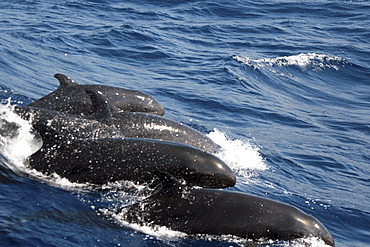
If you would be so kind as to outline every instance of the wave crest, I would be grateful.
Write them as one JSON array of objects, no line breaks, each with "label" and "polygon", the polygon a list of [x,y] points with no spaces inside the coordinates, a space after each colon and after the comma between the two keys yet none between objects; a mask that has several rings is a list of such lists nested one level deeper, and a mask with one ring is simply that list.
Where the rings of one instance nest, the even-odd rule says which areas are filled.
[{"label": "wave crest", "polygon": [[251,67],[257,69],[265,68],[279,66],[277,67],[297,66],[303,68],[312,68],[315,70],[321,70],[326,68],[338,70],[342,66],[349,63],[348,61],[344,59],[339,57],[322,54],[310,53],[302,53],[297,55],[288,56],[273,58],[253,59],[248,57],[242,56],[233,56],[233,59],[237,60],[243,64]]}]

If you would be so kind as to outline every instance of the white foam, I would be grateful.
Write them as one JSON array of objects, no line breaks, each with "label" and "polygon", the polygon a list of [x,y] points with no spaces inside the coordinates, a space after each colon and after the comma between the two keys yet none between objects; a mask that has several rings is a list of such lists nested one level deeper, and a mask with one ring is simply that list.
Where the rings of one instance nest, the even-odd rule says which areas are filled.
[{"label": "white foam", "polygon": [[216,143],[222,147],[221,151],[215,154],[218,157],[222,160],[239,176],[244,178],[248,178],[252,176],[257,172],[262,171],[267,169],[267,164],[266,166],[265,161],[259,152],[259,148],[246,141],[242,141],[237,139],[233,140],[232,138],[228,137],[223,133],[217,129],[213,129],[215,130],[207,135],[210,138]]},{"label": "white foam", "polygon": [[32,132],[32,125],[27,121],[19,117],[14,111],[14,106],[10,106],[10,99],[7,105],[0,105],[0,118],[6,122],[0,122],[0,129],[4,125],[8,123],[13,123],[18,127],[11,133],[4,133],[0,136],[0,140],[1,154],[14,166],[10,167],[13,170],[24,170],[25,168],[24,164],[29,156],[35,152],[40,148],[42,143],[39,139],[35,138],[35,136]]},{"label": "white foam", "polygon": [[[130,228],[134,230],[148,235],[153,236],[163,241],[175,241],[183,238],[187,236],[188,235],[182,232],[171,230],[168,228],[164,226],[158,226],[151,224],[142,224],[144,225],[133,223],[129,223],[123,220],[124,216],[124,212],[120,213],[111,215],[120,225]],[[103,213],[108,214],[111,212],[107,209],[102,211]]]},{"label": "white foam", "polygon": [[327,247],[330,245],[325,244],[325,242],[321,239],[317,237],[306,237],[304,238],[299,238],[294,240],[288,241],[282,241],[282,243],[278,245],[273,244],[275,245],[272,246],[291,247]]},{"label": "white foam", "polygon": [[340,69],[338,65],[348,63],[347,61],[339,57],[321,54],[311,53],[300,53],[302,54],[273,58],[252,59],[248,57],[242,56],[234,56],[233,58],[238,61],[253,68],[258,69],[269,67],[277,66],[282,67],[290,66],[294,65],[303,68],[312,67],[316,70],[327,68],[331,68],[336,70]]}]

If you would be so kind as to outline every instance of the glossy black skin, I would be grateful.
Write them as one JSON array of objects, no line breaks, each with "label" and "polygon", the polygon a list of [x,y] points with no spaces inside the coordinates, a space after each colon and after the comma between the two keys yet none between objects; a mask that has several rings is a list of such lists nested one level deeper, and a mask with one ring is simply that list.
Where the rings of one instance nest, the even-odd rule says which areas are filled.
[{"label": "glossy black skin", "polygon": [[230,187],[235,185],[236,178],[232,171],[223,161],[212,155],[190,146],[182,144],[157,140],[132,138],[75,139],[77,138],[67,139],[63,136],[59,137],[57,132],[47,125],[41,124],[35,126],[35,130],[41,135],[43,142],[42,148],[29,157],[29,166],[46,174],[56,173],[68,179],[73,182],[83,183],[88,182],[95,184],[103,184],[120,180],[128,180],[138,182],[143,182],[148,181],[153,178],[153,172],[160,169],[171,173],[179,179],[183,179],[188,183],[192,185],[216,188]]},{"label": "glossy black skin", "polygon": [[164,226],[170,229],[190,234],[229,235],[227,234],[249,239],[257,239],[290,240],[298,238],[311,236],[318,237],[324,240],[327,245],[334,246],[334,241],[331,235],[323,225],[315,218],[292,206],[267,199],[255,196],[230,191],[188,187],[181,184],[173,177],[166,173],[156,173],[160,178],[162,185],[161,189],[142,201],[122,209],[124,220],[133,223]]},{"label": "glossy black skin", "polygon": [[[120,180],[147,181],[153,177],[152,172],[160,168],[175,174],[178,178],[186,180],[190,184],[201,186],[220,188],[233,186],[236,179],[230,168],[224,162],[212,155],[190,146],[178,143],[155,140],[123,137],[121,131],[116,128],[113,122],[108,104],[99,93],[87,90],[95,109],[92,115],[93,120],[78,117],[69,114],[43,109],[28,107],[16,107],[15,112],[25,119],[30,120],[35,131],[41,135],[43,142],[43,147],[29,158],[31,167],[48,174],[55,172],[61,176],[76,182],[87,182],[99,184]],[[101,121],[94,120],[95,118]]]},{"label": "glossy black skin", "polygon": [[154,98],[147,94],[134,90],[129,90],[115,87],[100,85],[81,85],[75,82],[65,75],[57,73],[53,76],[60,81],[60,86],[53,92],[47,95],[42,98],[31,103],[28,106],[64,112],[66,113],[78,115],[89,116],[94,110],[90,97],[86,92],[86,90],[101,92],[108,102],[112,112],[128,111],[133,112],[141,112],[159,115],[164,115],[164,109]]},{"label": "glossy black skin", "polygon": [[189,145],[211,153],[219,151],[221,147],[212,141],[212,140],[196,130],[184,124],[173,121],[160,116],[133,112],[122,112],[118,113],[112,113],[113,117],[112,120],[114,124],[121,132],[125,137],[142,138],[155,139],[168,141],[181,143]]}]

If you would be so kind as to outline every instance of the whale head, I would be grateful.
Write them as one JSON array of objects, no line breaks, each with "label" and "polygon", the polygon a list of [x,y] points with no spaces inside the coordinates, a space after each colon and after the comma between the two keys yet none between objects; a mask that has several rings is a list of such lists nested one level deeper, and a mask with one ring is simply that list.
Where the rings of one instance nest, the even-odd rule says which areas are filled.
[{"label": "whale head", "polygon": [[333,237],[321,222],[312,216],[293,206],[267,199],[255,197],[255,200],[261,209],[259,217],[259,223],[263,223],[270,234],[262,237],[266,237],[267,236],[272,238],[289,240],[290,239],[312,237],[322,239],[328,246],[335,246]]},{"label": "whale head", "polygon": [[115,110],[117,112],[123,111],[128,112],[139,112],[157,115],[163,116],[165,112],[164,107],[155,99],[151,96],[145,93],[135,90],[116,89],[115,93],[110,93],[104,89],[104,93],[107,99]]},{"label": "whale head", "polygon": [[335,247],[333,236],[330,233],[320,221],[313,217],[309,215],[302,213],[304,214],[296,215],[293,221],[293,228],[301,234],[302,234],[302,237],[310,236],[319,238],[323,240],[327,245]]}]

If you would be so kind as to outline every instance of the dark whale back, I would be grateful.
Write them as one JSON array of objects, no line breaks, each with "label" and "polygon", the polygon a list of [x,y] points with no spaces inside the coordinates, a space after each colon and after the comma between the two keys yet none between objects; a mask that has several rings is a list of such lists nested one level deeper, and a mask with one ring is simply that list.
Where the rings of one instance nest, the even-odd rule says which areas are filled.
[{"label": "dark whale back", "polygon": [[60,138],[64,138],[65,140],[72,139],[110,138],[119,137],[123,137],[122,133],[115,126],[112,120],[111,112],[108,103],[102,95],[97,92],[87,90],[87,95],[91,98],[93,111],[92,111],[90,119],[80,117],[75,115],[62,112],[28,106],[22,107],[15,107],[15,112],[22,118],[30,122],[35,130],[36,130],[41,134],[52,133]]},{"label": "dark whale back", "polygon": [[89,116],[93,112],[91,98],[86,92],[86,90],[100,92],[106,99],[112,112],[128,111],[133,112],[141,112],[159,115],[164,115],[164,109],[154,98],[149,95],[136,90],[131,90],[101,85],[81,85],[75,82],[68,77],[62,74],[55,74],[54,77],[58,79],[61,85],[53,92],[29,104],[28,106],[41,108],[63,112],[71,114]]},{"label": "dark whale back", "polygon": [[121,130],[122,134],[127,137],[155,139],[168,141],[181,143],[189,145],[211,153],[219,151],[221,147],[206,136],[194,129],[184,124],[173,121],[160,116],[140,113],[136,112],[122,112],[118,113],[113,113],[113,117],[112,120],[116,127]]},{"label": "dark whale back", "polygon": [[323,224],[313,217],[292,206],[267,199],[259,197],[231,191],[197,188],[192,188],[181,184],[170,174],[162,172],[156,173],[162,184],[159,190],[148,198],[142,201],[122,209],[124,213],[124,219],[130,223],[149,224],[165,226],[173,230],[179,231],[190,234],[232,235],[250,239],[261,239],[259,238],[286,240],[312,236],[321,238],[329,245],[334,246],[334,240]]},{"label": "dark whale back", "polygon": [[164,110],[162,106],[150,96],[137,91],[123,89],[98,85],[81,85],[75,82],[68,77],[62,74],[56,74],[55,77],[59,80],[60,84],[59,88],[50,94],[28,105],[29,107],[46,109],[63,112],[74,115],[81,115],[85,118],[94,119],[111,126],[115,125],[125,137],[154,139],[180,143],[192,146],[211,153],[219,151],[220,147],[209,138],[192,128],[183,124],[158,116],[164,114]]},{"label": "dark whale back", "polygon": [[222,188],[235,186],[236,178],[232,170],[222,161],[218,158],[210,154],[188,145],[171,142],[150,139],[130,138],[71,138],[65,135],[60,136],[53,127],[42,123],[34,126],[35,130],[41,135],[43,142],[43,146],[29,158],[29,166],[46,174],[56,173],[68,179],[73,182],[103,184],[120,180],[128,180],[136,182],[142,182],[150,180],[154,177],[153,172],[160,170],[164,170],[173,174],[178,178],[183,180],[192,185],[216,188]]},{"label": "dark whale back", "polygon": [[66,138],[78,138],[82,139],[91,138],[99,138],[118,137],[122,137],[121,133],[118,129],[113,126],[108,125],[96,120],[90,119],[81,118],[55,111],[37,108],[29,107],[16,107],[15,112],[22,118],[30,121],[34,129],[40,129],[42,125],[48,126],[48,132],[52,131],[60,136],[64,136]]}]

